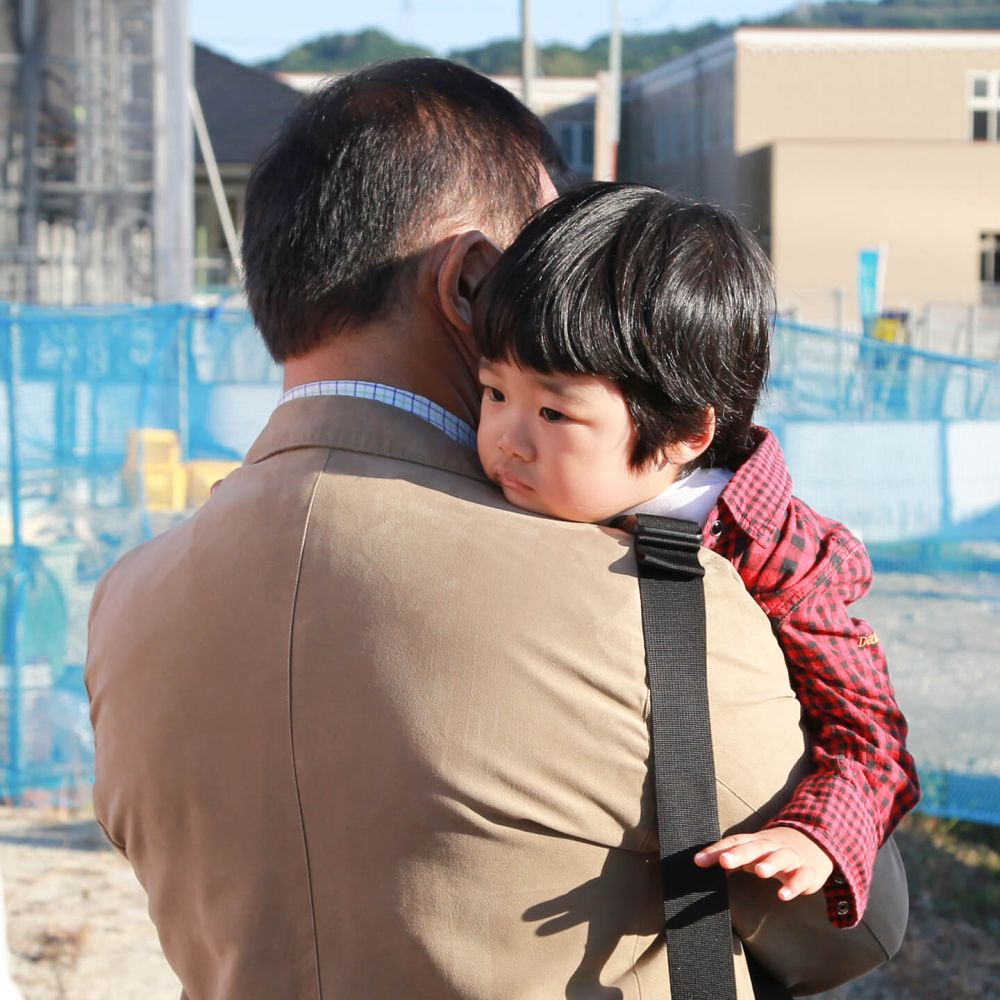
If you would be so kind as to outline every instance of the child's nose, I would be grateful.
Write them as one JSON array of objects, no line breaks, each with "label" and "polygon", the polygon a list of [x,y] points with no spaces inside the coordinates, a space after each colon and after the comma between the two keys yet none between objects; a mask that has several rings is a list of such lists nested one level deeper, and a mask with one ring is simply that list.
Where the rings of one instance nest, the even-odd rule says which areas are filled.
[{"label": "child's nose", "polygon": [[499,440],[499,447],[502,452],[509,457],[515,457],[523,461],[530,461],[534,452],[529,437],[519,426],[515,425],[505,429]]}]

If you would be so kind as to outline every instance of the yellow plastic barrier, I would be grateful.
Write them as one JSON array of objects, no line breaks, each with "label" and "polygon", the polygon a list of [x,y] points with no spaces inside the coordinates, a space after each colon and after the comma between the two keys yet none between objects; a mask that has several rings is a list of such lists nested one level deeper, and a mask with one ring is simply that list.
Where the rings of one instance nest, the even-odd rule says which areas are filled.
[{"label": "yellow plastic barrier", "polygon": [[187,487],[187,475],[180,461],[180,444],[176,432],[164,429],[140,428],[129,431],[126,460],[122,472],[126,494],[132,503],[143,503],[150,511],[182,511],[185,507]]},{"label": "yellow plastic barrier", "polygon": [[200,460],[186,463],[185,468],[187,475],[187,507],[198,507],[207,500],[211,494],[211,488],[217,482],[223,479],[240,466],[240,462]]},{"label": "yellow plastic barrier", "polygon": [[881,317],[876,321],[873,332],[874,338],[883,342],[896,343],[902,343],[906,340],[904,324],[898,318],[890,317]]},{"label": "yellow plastic barrier", "polygon": [[128,436],[128,446],[125,467],[137,467],[141,460],[143,464],[159,466],[180,464],[181,456],[180,442],[176,432],[168,429],[146,428],[130,429]]}]

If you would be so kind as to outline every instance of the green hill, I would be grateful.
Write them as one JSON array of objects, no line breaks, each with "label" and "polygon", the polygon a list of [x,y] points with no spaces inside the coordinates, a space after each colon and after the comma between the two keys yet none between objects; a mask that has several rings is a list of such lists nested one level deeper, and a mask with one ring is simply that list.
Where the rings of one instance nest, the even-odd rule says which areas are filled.
[{"label": "green hill", "polygon": [[[796,4],[786,12],[763,20],[724,24],[712,21],[687,29],[676,29],[659,33],[624,35],[622,43],[623,73],[640,73],[702,46],[743,25],[860,28],[981,29],[1000,28],[1000,0],[880,0],[876,2],[833,2]],[[353,69],[381,59],[434,54],[420,46],[399,42],[381,31],[370,29],[351,35],[338,34],[320,37],[305,43],[261,65],[266,69],[330,72]],[[606,34],[581,48],[559,43],[538,48],[539,71],[546,76],[587,76],[607,67],[609,42]],[[520,40],[507,38],[468,49],[452,50],[446,56],[492,76],[520,74]]]},{"label": "green hill", "polygon": [[1000,3],[995,0],[953,0],[946,2],[939,0],[881,0],[877,3],[831,2],[823,4],[802,4],[798,9],[769,19],[763,23],[777,25],[803,25],[829,27],[949,29],[981,29],[1000,28]]},{"label": "green hill", "polygon": [[271,71],[280,70],[295,72],[327,72],[353,70],[380,60],[433,55],[432,51],[417,45],[400,42],[378,29],[367,29],[355,34],[337,34],[322,36],[303,43],[278,57],[259,64],[260,68]]},{"label": "green hill", "polygon": [[[733,28],[714,22],[707,22],[694,28],[649,35],[624,35],[622,43],[623,72],[628,73],[641,72],[716,39]],[[559,43],[538,48],[538,64],[540,72],[547,76],[591,76],[599,70],[607,68],[609,55],[609,39],[607,35],[599,37],[582,49]],[[511,39],[492,42],[477,48],[450,51],[448,57],[486,74],[499,75],[515,75],[520,73],[520,40]]]}]

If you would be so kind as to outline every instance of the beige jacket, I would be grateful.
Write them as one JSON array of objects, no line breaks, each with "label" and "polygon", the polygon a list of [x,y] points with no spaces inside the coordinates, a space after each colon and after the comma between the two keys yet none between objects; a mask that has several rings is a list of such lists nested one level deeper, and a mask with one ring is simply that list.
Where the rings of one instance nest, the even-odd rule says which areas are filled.
[{"label": "beige jacket", "polygon": [[[419,419],[375,402],[321,396],[281,405],[240,468],[190,520],[125,556],[100,583],[92,608],[87,676],[96,740],[95,812],[111,840],[125,852],[145,888],[165,954],[192,1000],[446,998],[660,998],[668,996],[647,729],[647,694],[637,585],[629,539],[613,531],[530,516],[510,508],[482,476],[474,455]],[[799,711],[767,622],[727,563],[705,552],[709,674],[722,824],[759,824],[791,788],[803,766]],[[740,956],[741,997],[751,996]]]}]

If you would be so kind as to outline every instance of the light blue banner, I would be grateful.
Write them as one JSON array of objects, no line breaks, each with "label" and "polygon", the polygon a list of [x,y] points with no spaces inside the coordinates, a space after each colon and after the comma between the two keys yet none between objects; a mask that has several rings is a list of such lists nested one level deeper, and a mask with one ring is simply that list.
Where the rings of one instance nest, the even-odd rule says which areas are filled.
[{"label": "light blue banner", "polygon": [[874,320],[881,314],[884,265],[884,251],[880,248],[860,250],[858,264],[858,297],[860,314],[865,332],[869,333]]}]

